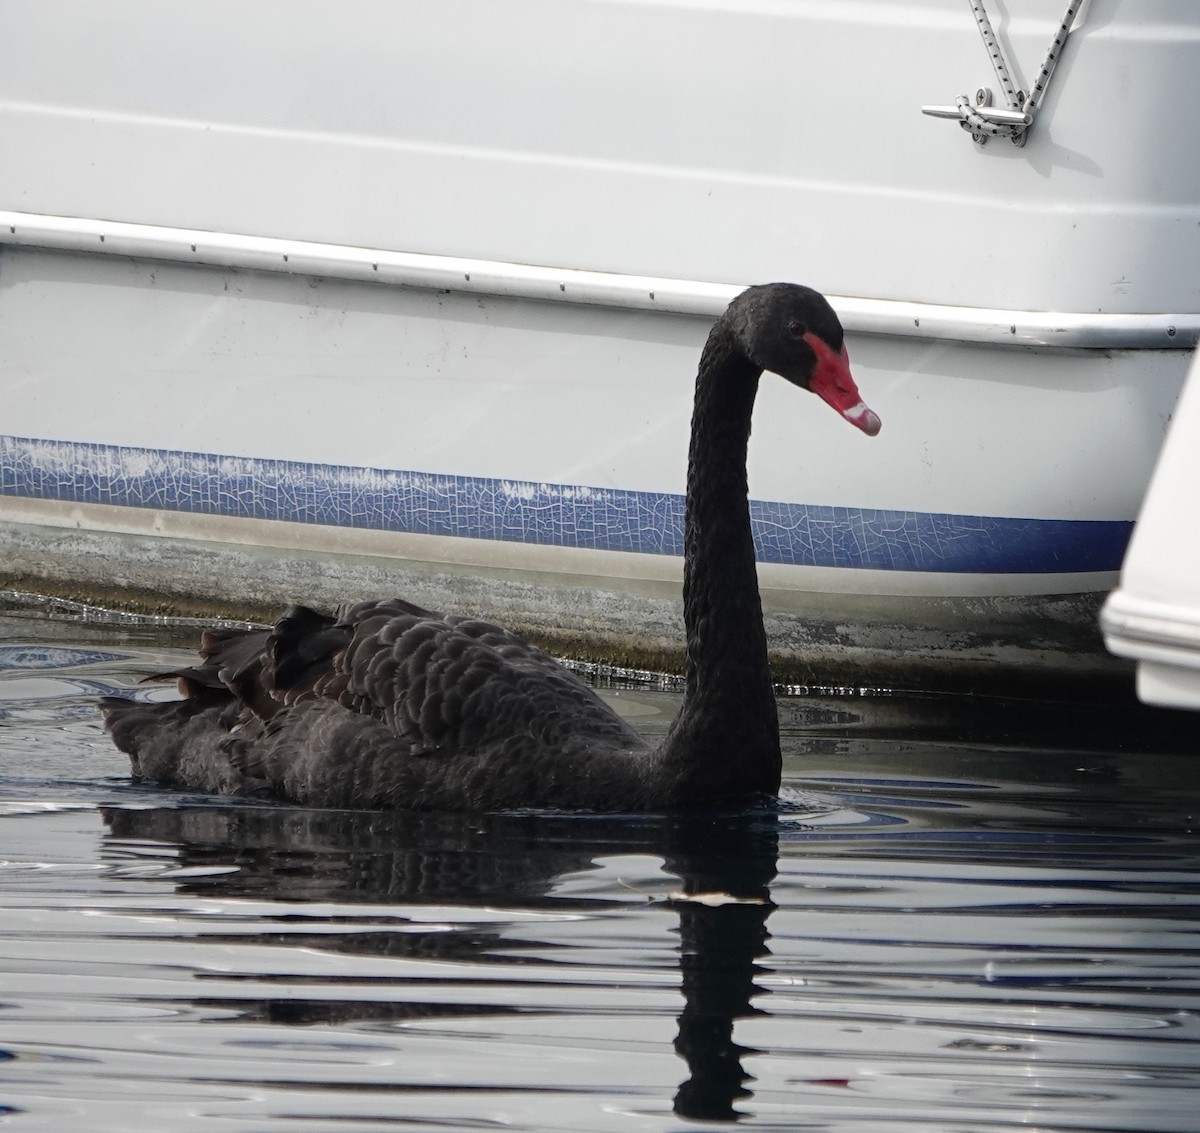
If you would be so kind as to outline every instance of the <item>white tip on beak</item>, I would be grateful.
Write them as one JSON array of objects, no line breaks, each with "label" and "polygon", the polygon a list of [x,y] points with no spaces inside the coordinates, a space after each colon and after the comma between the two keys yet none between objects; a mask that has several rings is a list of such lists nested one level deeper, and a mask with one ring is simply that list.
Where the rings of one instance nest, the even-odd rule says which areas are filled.
[{"label": "white tip on beak", "polygon": [[863,403],[860,401],[853,406],[841,411],[844,418],[857,427],[869,436],[876,436],[881,430],[881,421],[878,415]]}]

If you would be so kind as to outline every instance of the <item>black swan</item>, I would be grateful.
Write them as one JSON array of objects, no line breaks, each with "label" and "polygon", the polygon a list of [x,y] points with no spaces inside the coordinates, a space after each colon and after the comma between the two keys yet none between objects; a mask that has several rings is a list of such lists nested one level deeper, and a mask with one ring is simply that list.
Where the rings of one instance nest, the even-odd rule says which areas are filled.
[{"label": "black swan", "polygon": [[761,611],[748,507],[746,459],[753,403],[762,371],[769,370],[821,397],[869,436],[879,432],[879,418],[863,404],[850,374],[840,322],[823,295],[795,284],[769,284],[742,291],[712,328],[699,362],[689,454],[684,564],[685,694],[680,712],[656,749],[573,674],[513,633],[471,617],[435,614],[398,599],[347,604],[334,617],[295,605],[268,631],[207,631],[202,638],[199,664],[163,676],[177,678],[184,700],[150,704],[109,696],[100,704],[114,743],[131,757],[133,778],[227,795],[269,794],[313,806],[450,810],[550,807],[613,811],[718,803],[776,794],[782,777],[778,724]]}]

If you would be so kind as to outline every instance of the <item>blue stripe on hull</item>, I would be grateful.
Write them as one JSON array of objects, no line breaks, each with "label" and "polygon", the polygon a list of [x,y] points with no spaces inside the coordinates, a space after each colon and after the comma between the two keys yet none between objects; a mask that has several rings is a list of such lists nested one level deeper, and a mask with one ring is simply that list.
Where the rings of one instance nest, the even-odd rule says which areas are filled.
[{"label": "blue stripe on hull", "polygon": [[[684,499],[681,495],[390,470],[0,436],[0,495],[159,510],[603,550],[682,555]],[[759,560],[764,563],[945,573],[1046,574],[1119,570],[1133,524],[1127,521],[1024,519],[751,501],[751,514]]]}]

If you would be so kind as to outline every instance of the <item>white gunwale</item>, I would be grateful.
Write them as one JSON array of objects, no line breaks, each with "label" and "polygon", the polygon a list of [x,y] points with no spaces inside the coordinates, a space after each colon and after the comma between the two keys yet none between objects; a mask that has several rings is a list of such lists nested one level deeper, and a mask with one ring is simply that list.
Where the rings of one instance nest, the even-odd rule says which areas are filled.
[{"label": "white gunwale", "polygon": [[[369,281],[390,285],[547,301],[717,317],[743,285],[608,273],[141,224],[0,210],[0,244],[163,260],[229,268]],[[1200,314],[1028,311],[956,306],[848,296],[829,296],[848,332],[990,344],[1078,349],[1191,349],[1200,344]]]}]

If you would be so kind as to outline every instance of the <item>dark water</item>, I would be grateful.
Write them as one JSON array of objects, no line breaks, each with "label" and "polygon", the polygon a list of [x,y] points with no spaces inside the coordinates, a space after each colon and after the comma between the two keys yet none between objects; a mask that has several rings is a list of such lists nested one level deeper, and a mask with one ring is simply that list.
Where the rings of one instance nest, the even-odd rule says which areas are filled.
[{"label": "dark water", "polygon": [[[614,817],[507,815],[484,817],[348,814],[188,797],[128,784],[125,759],[107,745],[90,702],[178,655],[195,631],[53,619],[11,605],[0,617],[0,1125],[45,1130],[687,1130],[735,1120],[750,1128],[835,1131],[1180,1130],[1200,1129],[1200,720],[1104,707],[1085,711],[967,701],[786,700],[786,797],[778,813]],[[625,689],[608,694],[648,731],[660,732],[677,704],[672,693]]]}]

